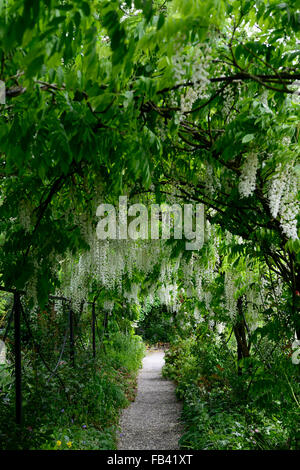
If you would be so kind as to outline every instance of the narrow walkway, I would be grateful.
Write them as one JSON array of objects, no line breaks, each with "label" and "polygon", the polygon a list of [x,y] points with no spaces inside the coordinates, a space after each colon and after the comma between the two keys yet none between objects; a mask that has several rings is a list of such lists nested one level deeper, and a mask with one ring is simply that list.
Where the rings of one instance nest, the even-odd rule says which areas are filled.
[{"label": "narrow walkway", "polygon": [[121,429],[118,448],[120,450],[174,450],[179,449],[178,440],[182,434],[182,430],[179,421],[181,410],[181,404],[176,400],[175,391],[175,385],[162,377],[161,370],[164,363],[164,352],[160,351],[149,352],[143,360],[143,367],[138,376],[138,392],[135,400],[128,408],[123,411],[120,423]]}]

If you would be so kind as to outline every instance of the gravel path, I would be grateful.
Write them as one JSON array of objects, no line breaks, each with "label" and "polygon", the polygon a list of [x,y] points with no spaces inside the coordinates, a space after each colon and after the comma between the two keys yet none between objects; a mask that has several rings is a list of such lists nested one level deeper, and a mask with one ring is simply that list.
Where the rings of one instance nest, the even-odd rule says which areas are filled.
[{"label": "gravel path", "polygon": [[164,352],[160,351],[149,352],[143,360],[143,367],[138,376],[138,392],[135,400],[128,408],[123,411],[120,423],[121,429],[118,448],[120,450],[174,450],[179,449],[178,440],[182,433],[182,429],[179,421],[181,410],[181,404],[176,400],[175,391],[175,386],[171,381],[164,379],[161,375],[161,370],[164,363]]}]

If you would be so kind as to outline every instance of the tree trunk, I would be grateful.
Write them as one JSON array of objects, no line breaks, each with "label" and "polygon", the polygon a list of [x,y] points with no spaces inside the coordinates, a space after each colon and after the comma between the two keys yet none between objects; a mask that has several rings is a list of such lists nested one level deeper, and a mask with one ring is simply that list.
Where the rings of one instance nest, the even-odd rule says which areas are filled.
[{"label": "tree trunk", "polygon": [[242,308],[242,298],[240,297],[237,302],[238,314],[237,320],[235,325],[233,329],[235,336],[237,344],[237,348],[238,370],[238,375],[242,375],[242,371],[239,362],[242,359],[250,356],[250,347],[247,342],[246,327],[243,315]]}]

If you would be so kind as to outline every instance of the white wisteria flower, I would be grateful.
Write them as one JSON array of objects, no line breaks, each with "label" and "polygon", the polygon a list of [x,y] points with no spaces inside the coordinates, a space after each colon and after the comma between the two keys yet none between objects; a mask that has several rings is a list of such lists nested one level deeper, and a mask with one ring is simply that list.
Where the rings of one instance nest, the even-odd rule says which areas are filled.
[{"label": "white wisteria flower", "polygon": [[252,152],[247,155],[245,162],[243,163],[241,173],[239,185],[239,191],[242,197],[248,197],[252,195],[255,190],[256,184],[256,177],[258,166],[258,158],[256,152]]}]

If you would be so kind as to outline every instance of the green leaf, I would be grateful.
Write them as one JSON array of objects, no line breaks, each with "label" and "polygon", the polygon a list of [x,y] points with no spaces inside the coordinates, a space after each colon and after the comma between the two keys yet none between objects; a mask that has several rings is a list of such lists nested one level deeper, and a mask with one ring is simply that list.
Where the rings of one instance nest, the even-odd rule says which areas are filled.
[{"label": "green leaf", "polygon": [[255,134],[248,134],[244,136],[242,140],[242,143],[247,143],[251,141],[255,138]]},{"label": "green leaf", "polygon": [[87,2],[84,2],[81,4],[81,8],[85,16],[89,16],[91,13],[90,7],[88,3]]},{"label": "green leaf", "polygon": [[165,16],[161,13],[159,16],[157,24],[157,30],[160,30],[164,24],[165,22]]}]

